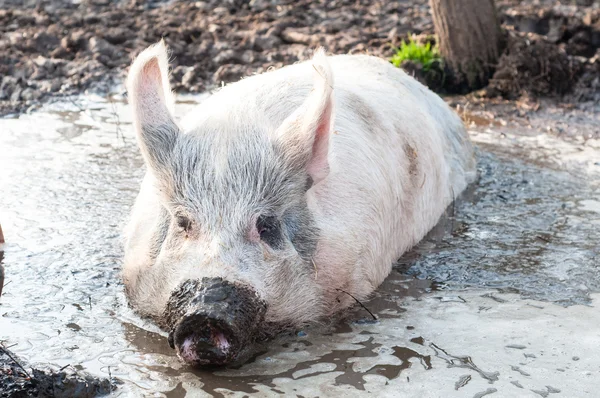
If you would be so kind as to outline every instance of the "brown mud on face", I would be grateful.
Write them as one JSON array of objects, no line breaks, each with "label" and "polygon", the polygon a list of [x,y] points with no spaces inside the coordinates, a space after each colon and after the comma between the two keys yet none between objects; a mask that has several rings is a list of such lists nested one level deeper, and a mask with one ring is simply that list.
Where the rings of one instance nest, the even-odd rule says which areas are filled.
[{"label": "brown mud on face", "polygon": [[180,358],[189,364],[199,366],[218,366],[231,364],[249,353],[260,336],[265,334],[266,326],[264,320],[266,305],[250,287],[238,285],[219,278],[204,278],[200,280],[189,280],[180,285],[171,295],[161,321],[162,326],[169,331],[168,341],[170,346],[176,350]]}]

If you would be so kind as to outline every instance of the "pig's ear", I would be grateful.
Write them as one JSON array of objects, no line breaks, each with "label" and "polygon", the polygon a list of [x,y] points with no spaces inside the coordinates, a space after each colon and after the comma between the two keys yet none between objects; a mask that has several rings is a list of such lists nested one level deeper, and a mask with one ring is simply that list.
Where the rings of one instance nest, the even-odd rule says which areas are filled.
[{"label": "pig's ear", "polygon": [[278,130],[276,135],[288,158],[295,164],[305,168],[315,184],[324,179],[329,171],[328,156],[329,140],[333,125],[333,77],[332,72],[323,49],[318,49],[311,62],[314,69],[314,87],[302,106],[286,118]]},{"label": "pig's ear", "polygon": [[133,122],[141,152],[148,166],[155,171],[160,172],[167,164],[179,134],[179,129],[174,120],[172,111],[174,102],[168,79],[168,59],[167,50],[163,40],[145,50],[136,58],[131,67],[127,80],[128,98],[133,111]]}]

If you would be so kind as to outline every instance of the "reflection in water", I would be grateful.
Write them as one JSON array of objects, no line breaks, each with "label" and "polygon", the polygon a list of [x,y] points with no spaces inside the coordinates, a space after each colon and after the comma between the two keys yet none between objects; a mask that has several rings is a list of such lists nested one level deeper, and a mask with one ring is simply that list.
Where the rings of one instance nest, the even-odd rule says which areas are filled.
[{"label": "reflection in water", "polygon": [[[599,292],[598,262],[600,234],[599,187],[597,176],[590,168],[578,169],[574,148],[515,136],[510,144],[499,144],[485,131],[473,135],[480,144],[479,181],[463,194],[427,238],[399,260],[393,272],[365,306],[379,318],[374,322],[367,311],[357,306],[343,318],[290,333],[270,342],[252,362],[240,368],[207,372],[186,368],[175,358],[163,332],[138,317],[127,307],[119,277],[121,255],[120,230],[136,194],[143,172],[126,106],[88,99],[79,106],[59,105],[42,112],[0,121],[0,220],[10,238],[3,253],[7,281],[0,302],[0,339],[15,345],[12,350],[28,360],[62,367],[69,364],[92,373],[117,377],[126,383],[117,391],[124,396],[149,395],[162,391],[169,397],[183,397],[189,392],[228,396],[288,394],[319,395],[374,393],[393,395],[401,387],[418,397],[443,385],[472,395],[488,393],[487,382],[499,389],[506,378],[472,345],[453,346],[465,339],[478,339],[486,326],[504,318],[485,318],[487,313],[519,312],[511,306],[517,299],[506,292],[545,301],[526,308],[529,312],[554,302],[565,306],[590,302],[590,293]],[[501,323],[484,337],[495,347],[522,346],[520,342],[505,343],[499,337],[512,326]],[[421,324],[448,318],[452,320],[438,328]],[[483,317],[480,326],[466,329],[473,317]],[[559,161],[564,151],[569,151],[570,165]],[[495,293],[473,291],[477,288],[495,288]],[[183,113],[192,104],[180,104],[177,112]],[[526,381],[509,381],[513,389]],[[528,313],[528,319],[534,319],[537,313]],[[420,377],[419,385],[409,382]]]}]

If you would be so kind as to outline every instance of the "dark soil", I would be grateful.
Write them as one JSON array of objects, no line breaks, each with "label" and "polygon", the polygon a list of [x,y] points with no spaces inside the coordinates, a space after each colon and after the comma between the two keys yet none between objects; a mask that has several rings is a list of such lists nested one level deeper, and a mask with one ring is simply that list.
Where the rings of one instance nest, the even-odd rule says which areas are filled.
[{"label": "dark soil", "polygon": [[[308,58],[315,47],[322,45],[331,53],[368,53],[386,58],[392,55],[394,47],[409,34],[433,34],[433,29],[427,0],[394,1],[376,0],[347,0],[325,1],[299,0],[216,0],[198,1],[84,0],[76,4],[71,0],[0,0],[0,114],[25,110],[43,98],[92,91],[103,93],[115,88],[122,79],[133,57],[147,46],[164,38],[171,50],[173,89],[177,91],[200,92],[248,75]],[[531,5],[531,1],[496,0],[503,23],[513,31],[540,35],[533,47],[515,40],[501,63],[493,93],[515,97],[528,90],[533,94],[562,94],[588,71],[582,90],[595,83],[597,67],[588,67],[598,58],[600,1],[579,1],[580,5],[570,6],[568,1]],[[444,87],[444,73],[431,73],[423,77],[417,65],[407,65],[408,69],[433,88],[442,91]],[[558,62],[560,70],[545,73],[543,57],[538,65],[527,65],[532,55],[544,57],[549,61]],[[518,80],[523,76],[543,81],[544,88],[530,87]],[[558,90],[552,89],[557,78],[560,84]]]},{"label": "dark soil", "polygon": [[542,7],[526,3],[513,7],[500,7],[503,23],[507,30],[508,44],[496,67],[496,71],[487,89],[489,95],[499,94],[506,98],[513,99],[523,95],[532,96],[560,96],[570,94],[569,98],[581,101],[600,101],[600,11],[600,2],[596,0],[582,0],[569,2],[558,2],[551,7]]},{"label": "dark soil", "polygon": [[14,0],[0,0],[0,75],[4,75],[0,89],[0,113],[22,110],[48,94],[76,94],[88,89],[104,92],[121,79],[134,56],[146,47],[164,38],[171,51],[173,90],[199,92],[272,67],[278,67],[308,58],[319,44],[332,53],[365,52],[387,57],[392,54],[392,47],[409,32],[431,32],[432,26],[428,13],[427,0],[400,2],[361,0],[315,1],[309,0],[217,0],[171,3],[123,0],[87,0],[75,5],[69,0],[20,1]]},{"label": "dark soil", "polygon": [[28,367],[18,358],[4,348],[0,346],[0,398],[50,397],[57,398],[69,398],[76,397],[81,398],[102,396],[111,392],[114,388],[108,379],[98,379],[87,375],[79,374],[68,368],[57,371],[43,370]]}]

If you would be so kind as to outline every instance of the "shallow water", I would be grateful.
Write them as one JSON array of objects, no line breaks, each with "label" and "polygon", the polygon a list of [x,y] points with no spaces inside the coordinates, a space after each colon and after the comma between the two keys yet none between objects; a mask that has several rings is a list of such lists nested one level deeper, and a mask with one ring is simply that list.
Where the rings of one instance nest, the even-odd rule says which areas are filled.
[{"label": "shallow water", "polygon": [[[308,328],[271,343],[267,351],[242,368],[210,372],[194,371],[180,365],[168,345],[164,333],[140,319],[126,305],[119,276],[121,254],[120,231],[144,174],[126,108],[118,99],[86,98],[53,105],[33,114],[0,121],[0,218],[7,243],[4,255],[6,282],[0,302],[0,341],[28,361],[60,367],[70,365],[96,375],[117,377],[125,383],[114,392],[114,396],[243,396],[247,395],[356,396],[468,396],[546,396],[560,391],[565,396],[596,396],[600,371],[600,312],[597,308],[600,286],[600,142],[569,143],[541,135],[476,127],[471,133],[479,148],[480,179],[457,202],[426,239],[398,262],[396,269],[366,305],[379,318],[376,322],[359,306],[332,327]],[[177,110],[182,115],[196,100],[179,103]]]}]

